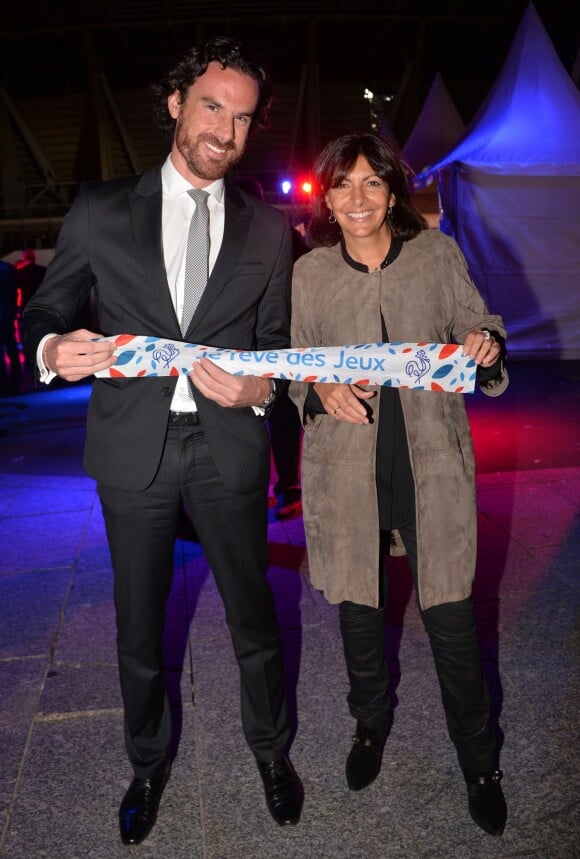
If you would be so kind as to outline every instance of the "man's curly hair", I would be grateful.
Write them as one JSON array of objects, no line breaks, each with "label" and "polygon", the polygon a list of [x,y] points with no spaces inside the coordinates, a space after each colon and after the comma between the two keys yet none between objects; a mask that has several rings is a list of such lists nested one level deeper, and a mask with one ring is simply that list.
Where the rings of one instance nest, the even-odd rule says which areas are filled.
[{"label": "man's curly hair", "polygon": [[170,116],[167,104],[168,97],[177,90],[182,102],[186,99],[188,91],[192,84],[207,71],[209,63],[216,62],[220,64],[222,69],[231,68],[249,76],[258,82],[259,90],[259,98],[256,110],[252,119],[251,130],[268,127],[269,121],[269,113],[272,97],[272,85],[266,71],[258,64],[243,56],[241,44],[236,40],[226,37],[219,37],[208,41],[199,47],[195,46],[190,49],[179,59],[174,67],[158,82],[152,85],[154,118],[158,127],[164,134],[173,135],[177,121]]}]

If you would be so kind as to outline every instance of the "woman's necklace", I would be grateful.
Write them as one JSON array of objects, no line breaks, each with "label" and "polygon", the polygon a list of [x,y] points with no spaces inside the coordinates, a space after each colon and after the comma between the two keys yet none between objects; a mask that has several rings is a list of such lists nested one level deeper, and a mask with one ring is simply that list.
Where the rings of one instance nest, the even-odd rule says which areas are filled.
[{"label": "woman's necklace", "polygon": [[367,264],[368,272],[373,272],[378,271],[386,267],[389,254],[390,250],[390,243],[384,255],[380,258],[380,262],[376,263],[376,256],[375,261],[371,264]]},{"label": "woman's necklace", "polygon": [[349,251],[344,240],[341,236],[341,245],[343,258],[347,264],[359,271],[368,273],[375,272],[385,269],[389,265],[396,260],[402,248],[402,241],[396,237],[390,236],[389,243],[385,256],[380,259],[385,247],[382,248],[379,254],[375,254],[371,257],[370,253],[360,254],[354,255],[358,249],[353,249],[354,253]]},{"label": "woman's necklace", "polygon": [[358,260],[359,263],[366,266],[369,272],[375,272],[384,268],[387,264],[388,257],[392,243],[392,237],[389,233],[386,249],[381,249],[379,253],[367,254],[360,254],[363,258]]}]

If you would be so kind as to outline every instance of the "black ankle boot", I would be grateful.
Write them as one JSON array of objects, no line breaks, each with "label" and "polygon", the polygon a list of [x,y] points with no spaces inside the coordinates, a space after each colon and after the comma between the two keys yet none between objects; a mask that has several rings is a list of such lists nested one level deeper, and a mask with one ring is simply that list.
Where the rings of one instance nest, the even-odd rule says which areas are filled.
[{"label": "black ankle boot", "polygon": [[502,772],[494,771],[483,774],[472,773],[463,771],[467,786],[469,810],[471,816],[475,823],[487,833],[494,836],[500,836],[505,828],[507,817],[507,808],[500,782],[503,776]]},{"label": "black ankle boot", "polygon": [[346,763],[346,778],[348,786],[351,790],[356,791],[363,789],[373,782],[380,772],[384,747],[390,724],[390,715],[376,723],[371,724],[358,721],[355,733],[353,737],[353,744]]}]

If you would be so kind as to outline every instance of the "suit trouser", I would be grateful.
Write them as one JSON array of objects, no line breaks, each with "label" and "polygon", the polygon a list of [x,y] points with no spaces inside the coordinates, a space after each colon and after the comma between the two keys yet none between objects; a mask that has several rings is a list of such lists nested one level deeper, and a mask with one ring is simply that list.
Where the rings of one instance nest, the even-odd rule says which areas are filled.
[{"label": "suit trouser", "polygon": [[165,621],[165,609],[172,582],[175,535],[182,501],[186,504],[221,595],[241,677],[242,722],[247,741],[258,760],[269,761],[283,756],[290,735],[284,688],[281,641],[272,593],[267,580],[267,496],[264,490],[243,496],[232,493],[219,477],[201,427],[169,428],[159,472],[146,491],[131,492],[98,485],[115,576],[115,599],[119,669],[125,712],[125,736],[128,753],[136,775],[143,778],[159,775],[169,758],[171,738],[170,710],[164,682],[162,637]]},{"label": "suit trouser", "polygon": [[[439,682],[449,735],[456,749],[460,765],[466,771],[481,773],[494,770],[496,739],[489,725],[489,695],[483,673],[471,598],[433,607],[420,613],[429,638]],[[339,608],[340,622],[350,687],[348,701],[351,714],[367,724],[383,720],[390,705],[388,691],[389,676],[385,656],[384,606],[386,600],[387,582],[385,578],[383,604],[377,609],[348,602],[341,603]],[[416,529],[414,524],[399,529],[406,549],[417,592],[417,554]]]},{"label": "suit trouser", "polygon": [[277,481],[274,487],[274,494],[277,495],[300,487],[300,461],[302,430],[298,409],[290,399],[286,391],[278,396],[268,420],[274,462],[277,474]]}]

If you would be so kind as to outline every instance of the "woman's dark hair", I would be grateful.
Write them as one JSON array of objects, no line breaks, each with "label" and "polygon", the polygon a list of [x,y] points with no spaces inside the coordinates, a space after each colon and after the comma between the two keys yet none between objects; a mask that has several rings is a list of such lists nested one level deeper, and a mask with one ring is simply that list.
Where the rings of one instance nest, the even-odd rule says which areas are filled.
[{"label": "woman's dark hair", "polygon": [[240,42],[226,37],[219,37],[208,41],[199,47],[194,46],[179,59],[174,67],[158,82],[152,85],[154,118],[159,129],[164,133],[173,135],[176,122],[170,115],[167,104],[168,97],[177,90],[183,103],[186,99],[188,91],[192,84],[207,71],[209,63],[216,62],[220,64],[222,69],[231,68],[249,76],[258,82],[259,96],[257,107],[252,120],[251,130],[268,127],[269,111],[272,98],[272,85],[267,73],[261,66],[242,55]]},{"label": "woman's dark hair", "polygon": [[393,147],[376,135],[371,133],[345,135],[327,144],[319,156],[314,166],[315,190],[312,205],[312,218],[309,229],[309,246],[333,246],[340,240],[341,232],[338,223],[329,223],[329,210],[324,199],[328,190],[338,186],[353,167],[359,155],[365,156],[375,173],[388,184],[390,191],[395,195],[396,201],[388,220],[393,235],[404,240],[410,239],[427,227],[427,223],[411,202],[408,182],[409,177],[405,167]]}]

